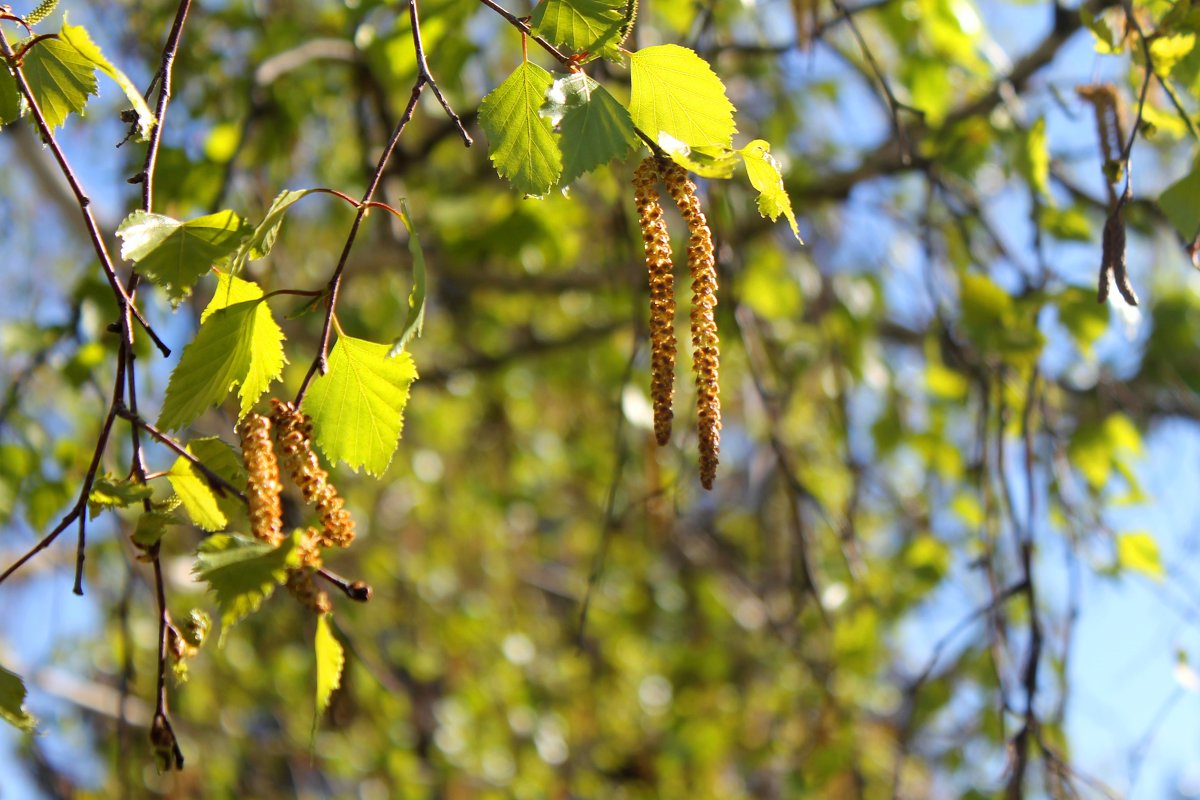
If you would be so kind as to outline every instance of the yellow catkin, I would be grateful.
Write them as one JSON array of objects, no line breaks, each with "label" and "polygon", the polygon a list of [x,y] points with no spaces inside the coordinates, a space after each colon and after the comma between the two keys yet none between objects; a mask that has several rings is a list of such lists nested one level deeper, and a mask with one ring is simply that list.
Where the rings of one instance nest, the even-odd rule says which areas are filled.
[{"label": "yellow catkin", "polygon": [[354,522],[336,489],[328,480],[328,474],[320,465],[311,443],[311,420],[291,404],[272,399],[272,417],[285,468],[289,476],[301,491],[306,502],[315,506],[323,526],[320,542],[322,546],[346,547],[353,541],[355,534]]},{"label": "yellow catkin", "polygon": [[659,445],[667,444],[670,437],[673,412],[674,377],[676,350],[674,327],[675,310],[674,281],[670,240],[658,194],[655,185],[659,179],[659,169],[655,158],[649,157],[641,163],[634,174],[635,197],[644,246],[650,293],[651,378],[651,394],[653,402],[655,436]]},{"label": "yellow catkin", "polygon": [[273,546],[278,546],[283,539],[280,471],[270,436],[271,423],[267,418],[257,414],[249,414],[239,424],[237,430],[241,443],[243,462],[248,473],[247,491],[248,509],[251,531],[255,537]]},{"label": "yellow catkin", "polygon": [[711,491],[719,459],[721,420],[719,389],[719,338],[714,312],[717,301],[717,273],[712,235],[698,197],[696,187],[682,167],[670,161],[661,170],[663,181],[689,227],[688,262],[692,280],[692,299],[690,316],[693,351],[693,369],[696,385],[697,418],[701,484]]}]

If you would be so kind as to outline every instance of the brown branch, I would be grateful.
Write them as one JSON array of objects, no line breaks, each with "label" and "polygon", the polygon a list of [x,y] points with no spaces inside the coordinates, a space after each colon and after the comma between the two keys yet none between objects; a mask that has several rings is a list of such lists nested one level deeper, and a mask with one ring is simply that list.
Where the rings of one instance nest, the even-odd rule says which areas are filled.
[{"label": "brown branch", "polygon": [[186,447],[145,420],[129,409],[120,404],[115,411],[117,415],[129,421],[139,428],[145,431],[158,441],[186,460],[201,473],[212,488],[223,497],[227,492],[244,502],[248,502],[245,494],[231,483],[214,472],[188,451]]}]

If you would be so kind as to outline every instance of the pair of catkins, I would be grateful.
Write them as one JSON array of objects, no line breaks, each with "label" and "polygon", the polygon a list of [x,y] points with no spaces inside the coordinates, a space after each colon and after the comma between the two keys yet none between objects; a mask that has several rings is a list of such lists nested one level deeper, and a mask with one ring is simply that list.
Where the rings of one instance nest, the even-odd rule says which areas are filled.
[{"label": "pair of catkins", "polygon": [[689,178],[685,169],[672,161],[652,156],[641,162],[634,175],[635,198],[644,245],[650,292],[651,378],[655,436],[659,446],[669,441],[673,416],[674,375],[676,355],[674,273],[670,240],[656,185],[661,182],[675,202],[689,229],[687,257],[692,283],[690,322],[696,395],[700,479],[704,487],[711,490],[719,459],[721,416],[719,392],[719,338],[714,313],[717,285],[716,264],[712,235],[697,195],[697,187]]},{"label": "pair of catkins", "polygon": [[287,587],[300,602],[317,613],[328,613],[332,607],[327,594],[315,586],[314,573],[321,565],[321,547],[348,547],[355,537],[354,522],[337,490],[332,484],[312,448],[310,419],[292,404],[273,399],[271,417],[249,413],[238,425],[244,463],[248,474],[247,497],[251,532],[258,539],[276,548],[283,542],[281,493],[283,488],[279,466],[271,436],[273,426],[286,472],[308,503],[314,505],[322,524],[322,528],[309,527],[302,536],[299,545],[300,567],[288,569]]}]

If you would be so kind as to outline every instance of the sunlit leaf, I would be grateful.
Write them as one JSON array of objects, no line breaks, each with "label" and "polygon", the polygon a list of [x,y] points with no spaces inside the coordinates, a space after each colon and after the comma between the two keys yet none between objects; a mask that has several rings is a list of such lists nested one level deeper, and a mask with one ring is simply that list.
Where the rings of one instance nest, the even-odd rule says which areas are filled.
[{"label": "sunlit leaf", "polygon": [[240,272],[248,261],[261,259],[270,253],[274,245],[287,213],[296,202],[318,190],[312,189],[284,190],[274,198],[263,219],[240,244],[229,262],[229,271],[234,274]]},{"label": "sunlit leaf", "polygon": [[317,676],[316,691],[316,714],[318,719],[328,707],[333,692],[339,688],[345,660],[343,647],[333,633],[328,614],[323,614],[318,617],[315,644]]},{"label": "sunlit leaf", "polygon": [[156,121],[141,92],[124,73],[112,64],[102,53],[100,49],[90,38],[86,30],[79,26],[64,25],[60,34],[60,39],[74,47],[82,56],[116,82],[129,101],[137,116],[139,141],[146,141]]},{"label": "sunlit leaf", "polygon": [[1140,531],[1131,533],[1120,534],[1116,537],[1117,553],[1117,563],[1120,568],[1137,572],[1157,581],[1161,581],[1166,576],[1157,542],[1151,533]]},{"label": "sunlit leaf", "polygon": [[193,572],[197,579],[206,583],[215,596],[221,618],[222,640],[230,627],[258,609],[277,587],[285,582],[287,567],[298,567],[300,556],[296,548],[301,536],[299,530],[286,538],[277,548],[257,540],[231,534],[216,534],[205,539],[199,547]]},{"label": "sunlit leaf", "polygon": [[557,182],[562,171],[562,155],[551,131],[550,122],[539,114],[546,92],[554,80],[547,71],[530,62],[524,62],[502,83],[482,100],[479,110],[479,124],[488,137],[490,157],[499,175],[508,179],[517,190],[531,196],[542,196]]},{"label": "sunlit leaf", "polygon": [[533,33],[540,36],[572,53],[588,53],[595,56],[619,40],[625,24],[623,12],[625,0],[545,0],[535,7],[531,20]]},{"label": "sunlit leaf", "polygon": [[[216,531],[227,527],[229,516],[236,510],[239,500],[227,491],[222,497],[213,488],[205,475],[189,461],[181,456],[174,463],[167,477],[192,521],[199,527],[208,531]],[[192,441],[187,447],[188,451],[214,473],[236,487],[245,487],[246,474],[239,455],[227,443],[216,437],[207,437]]]},{"label": "sunlit leaf", "polygon": [[603,87],[581,72],[555,82],[548,94],[551,103],[559,102],[562,108],[560,127],[563,161],[562,183],[569,184],[581,175],[626,155],[638,140],[629,112]]},{"label": "sunlit leaf", "polygon": [[140,272],[165,290],[173,304],[177,304],[189,295],[193,286],[201,277],[235,251],[248,232],[248,228],[238,216],[230,211],[223,211],[182,222],[167,216],[135,210],[117,228],[117,235],[122,239],[121,256],[135,263]]},{"label": "sunlit leaf", "polygon": [[630,110],[634,124],[656,141],[663,132],[691,147],[711,145],[730,147],[736,130],[733,118],[734,108],[726,95],[724,85],[704,60],[687,48],[669,44],[645,48],[630,55],[632,89]]},{"label": "sunlit leaf", "polygon": [[26,688],[21,678],[0,665],[0,717],[10,724],[23,731],[32,732],[38,721],[25,709]]},{"label": "sunlit leaf", "polygon": [[37,42],[25,53],[22,70],[48,126],[53,129],[61,125],[70,113],[82,113],[88,101],[88,96],[97,94],[98,86],[93,63],[71,44],[60,38],[46,38]]},{"label": "sunlit leaf", "polygon": [[6,64],[0,61],[0,125],[9,124],[19,118],[21,111],[21,105],[20,96],[15,79]]},{"label": "sunlit leaf", "polygon": [[190,423],[208,408],[223,401],[233,388],[239,384],[240,415],[247,413],[275,379],[279,377],[286,362],[282,347],[283,335],[256,285],[220,272],[216,294],[202,315],[201,327],[195,339],[186,347],[169,381],[158,425],[174,430]]},{"label": "sunlit leaf", "polygon": [[401,218],[408,234],[408,247],[413,263],[413,272],[414,284],[408,300],[408,313],[400,334],[394,342],[388,354],[392,358],[405,348],[410,340],[421,335],[424,323],[427,287],[426,265],[420,240],[413,224],[406,203],[402,200],[400,204]]},{"label": "sunlit leaf", "polygon": [[758,207],[761,215],[775,221],[781,214],[785,216],[795,237],[802,242],[790,200],[783,183],[780,165],[770,154],[770,146],[765,140],[754,140],[739,151],[744,161],[749,179],[753,187],[759,192]]},{"label": "sunlit leaf", "polygon": [[96,476],[88,500],[89,514],[92,520],[106,510],[127,507],[144,499],[150,498],[153,493],[152,487],[144,483],[136,482],[129,478],[118,479],[108,474]]},{"label": "sunlit leaf", "polygon": [[342,461],[355,470],[361,467],[369,474],[380,475],[385,471],[397,447],[411,383],[418,376],[411,358],[405,351],[389,358],[390,346],[344,336],[338,338],[329,356],[327,374],[314,380],[303,402],[302,410],[312,417],[316,443],[332,462]]}]

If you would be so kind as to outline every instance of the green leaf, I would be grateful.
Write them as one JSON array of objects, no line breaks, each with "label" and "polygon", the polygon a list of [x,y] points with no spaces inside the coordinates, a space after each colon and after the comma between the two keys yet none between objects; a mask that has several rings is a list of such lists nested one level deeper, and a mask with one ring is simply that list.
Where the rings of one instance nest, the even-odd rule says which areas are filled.
[{"label": "green leaf", "polygon": [[736,130],[733,118],[734,108],[726,95],[724,85],[703,59],[691,50],[675,45],[662,45],[645,48],[630,55],[632,88],[630,110],[634,124],[656,141],[665,133],[691,147],[711,145],[730,147]]},{"label": "green leaf", "polygon": [[1156,37],[1148,44],[1156,75],[1168,76],[1177,64],[1192,52],[1195,46],[1196,37],[1195,33],[1182,33],[1174,35]]},{"label": "green leaf", "polygon": [[316,717],[320,717],[328,707],[333,692],[339,688],[345,660],[343,646],[333,634],[328,614],[323,614],[318,617],[315,644],[317,676],[316,693]]},{"label": "green leaf", "polygon": [[606,89],[583,73],[575,73],[555,82],[547,94],[549,104],[561,108],[560,140],[563,156],[562,184],[569,184],[581,175],[627,154],[637,141],[636,133],[629,113]]},{"label": "green leaf", "polygon": [[479,111],[479,124],[488,137],[490,158],[499,175],[509,180],[516,189],[527,195],[542,196],[557,182],[562,171],[562,155],[554,138],[548,121],[538,113],[547,90],[554,81],[547,71],[529,62],[524,62],[503,83],[482,99]]},{"label": "green leaf", "polygon": [[117,229],[117,235],[122,238],[121,257],[135,263],[139,271],[168,292],[169,299],[175,306],[190,294],[193,286],[202,276],[236,250],[247,234],[247,226],[235,213],[226,210],[184,222],[162,215],[136,211],[129,215]]},{"label": "green leaf", "polygon": [[588,53],[592,56],[596,56],[618,44],[625,28],[624,11],[626,4],[623,0],[544,0],[535,7],[531,20],[532,32],[573,53]]},{"label": "green leaf", "polygon": [[1200,231],[1200,169],[1194,163],[1193,170],[1170,186],[1160,195],[1159,204],[1172,225],[1188,243],[1192,242]]},{"label": "green leaf", "polygon": [[53,129],[61,125],[70,113],[81,113],[88,103],[88,96],[97,94],[98,87],[94,65],[73,45],[61,38],[48,38],[37,41],[24,55],[23,73],[49,127]]},{"label": "green leaf", "polygon": [[183,521],[175,511],[152,510],[142,514],[139,518],[131,538],[132,542],[140,548],[147,549],[158,543],[166,533],[168,526],[182,525]]},{"label": "green leaf", "polygon": [[[237,511],[239,503],[238,499],[226,492],[225,496],[219,496],[213,489],[204,475],[189,461],[181,456],[174,463],[167,477],[192,521],[199,527],[209,532],[220,530],[227,526],[229,517]],[[186,449],[209,469],[236,487],[245,487],[247,478],[241,459],[232,447],[217,437],[206,437],[192,441]]]},{"label": "green leaf", "polygon": [[21,106],[20,97],[15,78],[5,62],[0,61],[0,125],[9,124],[18,119],[21,113]]},{"label": "green leaf", "polygon": [[299,567],[300,557],[297,547],[301,532],[296,530],[276,548],[256,540],[229,534],[218,534],[208,537],[199,546],[193,572],[198,580],[204,581],[214,594],[221,617],[222,640],[230,627],[258,609],[277,587],[285,582],[288,568]]},{"label": "green leaf", "polygon": [[25,709],[26,688],[21,678],[0,665],[0,717],[13,726],[25,732],[32,732],[38,721]]},{"label": "green leaf", "polygon": [[153,494],[153,489],[148,484],[135,482],[128,478],[118,479],[106,473],[96,478],[88,498],[89,516],[94,519],[107,509],[124,508],[149,497]]},{"label": "green leaf", "polygon": [[405,202],[400,200],[401,219],[408,233],[408,246],[413,262],[414,285],[408,300],[409,309],[401,333],[394,342],[388,353],[388,357],[393,357],[403,350],[411,339],[421,335],[424,321],[427,289],[426,265],[421,244]]},{"label": "green leaf", "polygon": [[1120,568],[1140,573],[1156,581],[1162,581],[1165,576],[1165,572],[1156,540],[1149,532],[1139,532],[1120,534],[1116,537],[1117,553],[1117,563]]},{"label": "green leaf", "polygon": [[385,471],[397,447],[411,383],[417,376],[411,357],[403,352],[394,357],[388,358],[389,346],[341,335],[328,358],[328,373],[314,380],[302,404],[302,410],[311,416],[317,444],[331,462],[342,461],[355,470],[361,467],[369,474],[378,476]]},{"label": "green leaf", "polygon": [[240,415],[247,413],[275,379],[279,377],[286,362],[282,349],[283,334],[262,297],[261,290],[255,285],[224,273],[218,273],[218,290],[202,315],[201,327],[195,339],[185,347],[179,363],[171,375],[158,425],[168,429],[177,429],[192,422],[209,407],[220,403],[236,385],[240,384]]},{"label": "green leaf", "polygon": [[80,26],[64,25],[60,34],[60,39],[74,47],[84,58],[111,78],[123,91],[137,115],[139,141],[146,141],[156,121],[141,92],[124,73],[107,60],[97,45],[93,43],[85,29]]},{"label": "green leaf", "polygon": [[236,274],[242,270],[248,261],[258,260],[268,255],[273,248],[286,215],[291,206],[301,199],[317,190],[312,188],[299,190],[285,190],[276,196],[263,219],[248,237],[242,241],[229,263],[231,273]]},{"label": "green leaf", "polygon": [[782,213],[787,219],[790,227],[797,240],[803,243],[791,205],[790,199],[784,187],[780,165],[770,154],[770,146],[765,140],[755,140],[739,151],[744,161],[749,179],[752,185],[760,194],[758,200],[758,208],[761,215],[775,221]]}]

